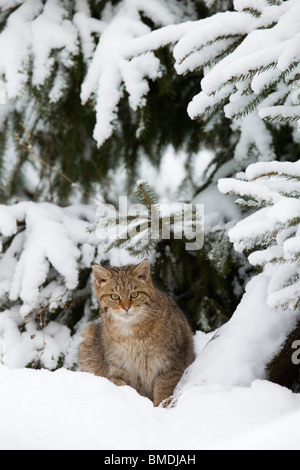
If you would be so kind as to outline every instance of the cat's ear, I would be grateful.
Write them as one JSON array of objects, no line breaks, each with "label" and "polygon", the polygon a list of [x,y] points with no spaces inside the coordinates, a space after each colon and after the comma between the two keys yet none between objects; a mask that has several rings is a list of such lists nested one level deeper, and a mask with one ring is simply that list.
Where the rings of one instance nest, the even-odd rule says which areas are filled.
[{"label": "cat's ear", "polygon": [[107,282],[111,277],[112,276],[109,270],[99,265],[94,265],[93,269],[93,273],[95,278],[95,280],[98,286],[102,286],[100,285],[104,282]]},{"label": "cat's ear", "polygon": [[150,269],[150,262],[146,259],[143,261],[138,265],[134,268],[133,273],[135,275],[140,279],[147,281],[149,280],[151,276]]}]

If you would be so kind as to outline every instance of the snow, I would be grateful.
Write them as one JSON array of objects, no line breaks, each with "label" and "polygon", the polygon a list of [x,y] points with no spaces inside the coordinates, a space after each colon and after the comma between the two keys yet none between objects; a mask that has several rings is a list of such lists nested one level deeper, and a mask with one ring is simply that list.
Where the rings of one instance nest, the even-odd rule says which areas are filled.
[{"label": "snow", "polygon": [[151,30],[146,24],[141,21],[140,15],[145,14],[154,24],[162,26],[171,25],[178,20],[185,17],[185,9],[181,9],[175,2],[170,2],[153,0],[146,2],[139,0],[125,0],[115,7],[107,6],[102,16],[105,25],[87,72],[81,91],[81,99],[84,105],[91,98],[95,97],[97,122],[94,131],[94,137],[100,147],[111,135],[116,125],[118,106],[125,89],[128,93],[130,106],[135,111],[146,104],[145,97],[149,91],[149,80],[155,80],[162,76],[160,61],[151,50],[144,51],[139,45],[139,54],[142,50],[143,54],[133,58],[129,61],[125,59],[137,52],[135,46],[129,46],[139,38],[143,38],[148,35]]},{"label": "snow", "polygon": [[151,32],[139,38],[133,39],[123,48],[123,54],[124,58],[129,59],[137,55],[143,54],[151,50],[155,50],[172,43],[176,43],[180,39],[192,29],[197,27],[197,22],[188,21],[177,25],[170,25]]},{"label": "snow", "polygon": [[0,37],[0,53],[1,57],[0,72],[1,76],[5,76],[6,80],[6,91],[9,99],[15,99],[22,90],[26,82],[27,78],[23,70],[24,65],[24,61],[26,61],[26,51],[29,46],[29,27],[27,21],[33,18],[35,13],[39,11],[40,7],[39,2],[31,2],[21,6],[16,12],[10,16],[9,25],[5,28]]},{"label": "snow", "polygon": [[266,107],[260,110],[258,114],[263,119],[270,120],[278,118],[283,119],[289,120],[291,121],[300,120],[300,106],[295,106],[291,107],[282,105],[284,106],[274,106]]},{"label": "snow", "polygon": [[237,193],[242,196],[248,195],[263,199],[265,201],[269,204],[271,203],[275,203],[281,200],[281,196],[276,192],[267,187],[263,186],[258,182],[251,182],[251,184],[245,181],[238,180],[227,178],[225,179],[219,179],[218,186],[219,190],[223,193]]},{"label": "snow", "polygon": [[191,388],[182,394],[174,408],[170,409],[154,408],[149,400],[138,395],[136,391],[129,387],[117,387],[105,379],[82,373],[61,369],[53,373],[46,370],[10,369],[0,365],[0,412],[1,416],[0,429],[0,450],[7,450],[81,450],[124,450],[233,449],[300,449],[298,427],[300,413],[300,396],[294,394],[288,390],[265,381],[255,380],[250,387],[200,386]]},{"label": "snow", "polygon": [[[234,6],[235,10],[239,11],[243,11],[245,9],[249,8],[249,0],[234,0]],[[264,8],[269,6],[269,4],[267,0],[255,0],[255,9],[259,11],[263,11]]]},{"label": "snow", "polygon": [[262,175],[267,175],[273,173],[278,173],[278,175],[282,175],[286,174],[287,175],[296,177],[300,177],[300,161],[294,163],[292,162],[283,162],[273,161],[266,164],[262,162],[254,164],[248,166],[245,172],[249,180],[254,179]]},{"label": "snow", "polygon": [[[149,183],[151,187],[155,187],[155,189],[161,202],[177,200],[178,193],[178,188],[182,186],[185,176],[186,152],[184,151],[175,152],[173,148],[169,145],[166,149],[162,157],[159,168],[153,167],[146,158],[142,159],[139,168],[139,172],[143,180]],[[193,179],[195,183],[200,186],[201,182],[206,179],[205,173],[214,157],[214,152],[207,150],[200,150],[195,159],[195,163],[193,169]],[[209,197],[205,203],[209,204],[213,211],[216,209],[217,204],[212,208],[215,199],[209,201]],[[216,193],[216,199],[218,196]]]},{"label": "snow", "polygon": [[205,232],[209,232],[217,229],[226,221],[238,220],[242,217],[240,211],[234,203],[234,199],[230,198],[231,197],[223,198],[218,189],[216,184],[212,184],[204,190],[193,200],[193,204],[203,204],[205,217],[204,218],[204,228]]},{"label": "snow", "polygon": [[[39,88],[52,82],[49,97],[51,103],[60,102],[69,86],[69,75],[81,51],[87,72],[81,87],[81,100],[83,105],[88,103],[93,106],[96,114],[96,124],[93,136],[100,148],[119,126],[117,121],[119,104],[124,96],[128,97],[129,106],[135,112],[146,105],[146,98],[150,89],[149,81],[160,79],[165,70],[154,50],[172,45],[176,72],[183,75],[200,69],[204,71],[201,93],[196,94],[188,106],[188,114],[193,120],[220,105],[226,105],[225,113],[228,118],[236,117],[240,120],[241,142],[235,153],[236,159],[242,166],[254,143],[260,159],[271,160],[274,156],[274,150],[270,144],[271,137],[266,127],[257,123],[252,139],[249,138],[249,122],[241,119],[251,109],[259,119],[299,121],[299,106],[293,106],[292,95],[293,77],[297,76],[297,60],[299,56],[299,20],[300,10],[298,0],[289,0],[279,5],[271,5],[265,0],[254,2],[258,15],[251,14],[251,3],[247,0],[237,0],[234,4],[237,11],[225,11],[201,20],[191,21],[197,17],[191,3],[174,0],[124,0],[115,5],[110,2],[103,9],[100,19],[92,18],[89,3],[84,0],[76,0],[72,11],[60,0],[25,0],[12,12],[0,36],[0,75],[5,79],[5,88],[8,98],[25,113],[25,122],[30,121],[30,112],[26,113],[28,103],[24,93],[27,83]],[[154,24],[151,28],[143,19],[143,15]],[[5,0],[4,7],[16,4]],[[264,92],[269,96],[262,100]]]},{"label": "snow", "polygon": [[280,76],[281,76],[281,72],[279,70],[270,68],[272,69],[268,70],[267,70],[256,75],[255,76],[252,81],[251,86],[252,89],[256,95],[257,95],[262,92],[263,92],[264,88],[277,81]]},{"label": "snow", "polygon": [[[20,333],[17,322],[18,314],[11,311],[3,311],[0,317],[0,339],[1,349],[0,362],[8,367],[13,369],[24,367],[28,364],[36,364],[39,359],[43,358],[43,364],[50,369],[55,369],[60,356],[64,354],[68,355],[69,363],[69,367],[72,367],[75,359],[73,346],[78,346],[79,342],[75,341],[71,338],[70,331],[66,326],[53,321],[48,323],[42,330],[38,330],[34,321],[27,319],[26,331]],[[37,349],[38,350],[38,358],[36,354]]]},{"label": "snow", "polygon": [[[188,107],[188,113],[191,119],[196,119],[223,106],[226,117],[237,119],[236,127],[240,132],[240,138],[234,156],[241,168],[253,153],[258,160],[270,161],[276,158],[271,133],[262,120],[284,120],[292,122],[298,121],[298,129],[300,128],[298,91],[293,90],[293,77],[297,77],[297,60],[299,56],[299,20],[300,10],[298,0],[290,0],[277,5],[272,5],[264,0],[253,2],[246,0],[241,0],[234,3],[236,11],[226,11],[201,20],[182,22],[178,24],[171,24],[127,41],[122,47],[121,55],[133,65],[138,56],[143,62],[147,53],[168,45],[172,45],[175,62],[174,66],[177,73],[181,75],[202,69],[205,75],[201,83],[202,91],[194,96]],[[139,99],[146,96],[148,90],[145,85],[144,92],[133,101],[133,109],[145,102]],[[149,71],[145,70],[145,77],[150,78]],[[257,15],[252,14],[251,10],[258,11]]]},{"label": "snow", "polygon": [[120,52],[124,44],[132,37],[139,36],[148,32],[149,28],[135,18],[131,18],[124,6],[125,11],[121,10],[114,18],[109,25],[103,32],[84,82],[82,86],[81,99],[85,104],[94,92],[97,97],[97,123],[94,132],[94,136],[98,143],[100,145],[111,136],[113,129],[113,124],[117,117],[116,109],[120,100],[123,95],[122,84],[123,81],[129,94],[131,106],[135,110],[144,103],[143,98],[149,89],[148,81],[143,78],[148,73],[152,78],[156,78],[160,76],[160,66],[159,62],[151,52],[141,59],[139,57],[130,63],[125,61]]},{"label": "snow", "polygon": [[105,28],[105,23],[101,21],[91,17],[91,12],[89,6],[85,0],[76,0],[75,5],[77,12],[74,16],[74,25],[77,27],[81,43],[82,49],[83,54],[86,61],[89,62],[92,58],[95,46],[94,39],[93,41],[92,33],[101,34]]},{"label": "snow", "polygon": [[32,81],[34,86],[42,86],[50,75],[55,62],[50,56],[52,49],[61,50],[60,59],[62,64],[67,67],[72,65],[72,56],[78,55],[77,31],[71,21],[66,19],[67,11],[62,7],[61,2],[54,0],[50,0],[45,5],[43,13],[38,16],[31,24],[32,51],[34,60],[33,67],[33,76]]},{"label": "snow", "polygon": [[255,379],[265,379],[265,365],[273,359],[274,351],[278,351],[289,333],[294,328],[299,316],[298,312],[285,312],[279,309],[274,311],[266,304],[266,295],[271,277],[266,273],[262,273],[251,280],[248,284],[243,298],[231,319],[217,331],[212,341],[208,343],[202,352],[186,373],[186,382],[179,386],[179,391],[198,385],[211,385],[250,386]]},{"label": "snow", "polygon": [[245,161],[247,157],[249,148],[254,145],[258,152],[258,160],[269,161],[276,159],[275,151],[273,145],[272,135],[265,124],[255,113],[252,113],[241,120],[240,124],[241,136],[239,141],[235,149],[235,159],[239,162]]},{"label": "snow", "polygon": [[288,162],[259,162],[248,167],[245,173],[240,173],[236,179],[220,179],[218,186],[221,192],[228,194],[238,194],[243,197],[239,201],[243,206],[249,198],[252,205],[258,205],[260,209],[238,222],[228,233],[230,239],[234,246],[236,251],[241,252],[248,250],[252,252],[248,258],[251,264],[263,267],[265,273],[269,275],[270,279],[267,291],[267,306],[276,309],[281,308],[285,310],[298,311],[298,303],[300,291],[299,272],[299,233],[300,203],[297,183],[299,178],[299,162],[294,163]]},{"label": "snow", "polygon": [[200,92],[198,95],[194,96],[192,100],[188,106],[188,114],[191,119],[196,119],[206,112],[211,107],[216,106],[220,102],[226,99],[231,94],[234,89],[233,85],[225,85],[222,89],[218,91],[214,97],[206,95],[204,92]]},{"label": "snow", "polygon": [[[180,65],[190,53],[190,52],[201,48],[206,44],[219,38],[228,35],[241,35],[250,33],[254,25],[254,20],[250,16],[240,13],[224,12],[226,13],[219,13],[214,16],[198,22],[198,27],[194,29],[194,28],[182,38],[174,48],[174,56],[178,65]],[[180,73],[184,73],[184,69],[180,68]],[[234,22],[233,19],[233,14],[234,16]]]},{"label": "snow", "polygon": [[[21,202],[21,203],[9,206],[0,206],[0,232],[7,237],[13,235],[17,232],[17,222],[23,222],[24,228],[16,236],[8,249],[0,258],[0,294],[7,297],[13,301],[21,300],[22,304],[20,314],[24,317],[33,310],[49,303],[57,304],[57,299],[64,297],[63,292],[71,291],[77,287],[79,267],[90,267],[95,255],[95,250],[99,244],[99,240],[96,235],[88,233],[89,222],[94,222],[96,215],[96,207],[73,206],[68,208],[60,208],[54,204],[46,203]],[[41,289],[53,267],[58,275],[52,286],[52,292],[47,288]]]},{"label": "snow", "polygon": [[17,232],[17,225],[16,220],[13,216],[13,215],[8,212],[3,205],[1,208],[0,206],[0,231],[4,236],[8,236]]},{"label": "snow", "polygon": [[[278,5],[272,5],[264,0],[252,3],[247,0],[241,0],[234,3],[237,12],[227,11],[199,21],[191,22],[189,31],[183,31],[188,24],[174,25],[151,33],[129,45],[129,49],[134,46],[136,54],[147,50],[147,40],[149,49],[155,49],[167,43],[176,43],[173,51],[176,72],[181,75],[200,69],[205,72],[201,84],[202,91],[194,96],[188,107],[188,114],[193,119],[197,119],[207,112],[211,113],[223,105],[226,117],[237,119],[241,137],[235,152],[235,159],[242,166],[255,145],[259,160],[272,161],[275,157],[271,134],[261,120],[298,121],[298,130],[300,121],[298,94],[293,88],[293,77],[297,76],[297,62],[299,55],[299,20],[300,10],[298,0],[290,0]],[[251,14],[251,9],[258,11],[257,15]],[[250,88],[254,93],[249,93]]]},{"label": "snow", "polygon": [[[24,91],[24,86],[28,81],[29,59],[33,62],[32,84],[36,86],[42,86],[51,74],[56,60],[50,55],[56,50],[59,66],[72,67],[74,57],[78,52],[77,30],[71,21],[67,19],[67,12],[58,0],[50,0],[44,5],[40,0],[28,0],[21,5],[11,14],[3,31],[0,36],[0,48],[1,58],[0,71],[6,79],[6,89],[9,99],[15,99],[20,97]],[[55,85],[56,91],[55,96],[56,100],[61,96],[59,92],[65,87],[65,80],[57,78]]]}]

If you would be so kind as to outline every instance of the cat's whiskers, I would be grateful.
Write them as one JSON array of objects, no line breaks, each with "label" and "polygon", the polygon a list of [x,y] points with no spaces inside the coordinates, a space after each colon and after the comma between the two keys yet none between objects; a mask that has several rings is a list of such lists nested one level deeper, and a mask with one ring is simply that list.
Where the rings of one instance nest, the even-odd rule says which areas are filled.
[{"label": "cat's whiskers", "polygon": [[105,320],[111,317],[111,313],[110,311],[106,311],[106,312],[101,313],[101,316],[102,320]]}]

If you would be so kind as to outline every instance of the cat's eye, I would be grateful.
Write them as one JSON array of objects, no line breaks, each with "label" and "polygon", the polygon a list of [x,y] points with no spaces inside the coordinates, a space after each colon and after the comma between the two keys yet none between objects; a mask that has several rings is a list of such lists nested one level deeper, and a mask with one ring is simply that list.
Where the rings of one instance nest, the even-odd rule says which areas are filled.
[{"label": "cat's eye", "polygon": [[138,297],[139,296],[139,292],[135,291],[131,293],[130,296],[133,300],[134,299]]},{"label": "cat's eye", "polygon": [[111,294],[110,296],[112,300],[116,300],[115,301],[120,299],[120,296],[117,294]]}]

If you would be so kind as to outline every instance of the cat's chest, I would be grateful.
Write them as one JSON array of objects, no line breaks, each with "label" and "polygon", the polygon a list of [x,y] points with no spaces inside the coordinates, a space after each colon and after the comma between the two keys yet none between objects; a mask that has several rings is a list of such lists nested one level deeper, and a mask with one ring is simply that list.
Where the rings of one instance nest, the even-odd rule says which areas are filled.
[{"label": "cat's chest", "polygon": [[111,345],[110,352],[110,356],[114,363],[126,371],[132,376],[138,376],[143,379],[149,381],[165,366],[165,360],[159,346],[152,338],[145,337],[141,338],[137,337],[125,336]]}]

